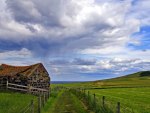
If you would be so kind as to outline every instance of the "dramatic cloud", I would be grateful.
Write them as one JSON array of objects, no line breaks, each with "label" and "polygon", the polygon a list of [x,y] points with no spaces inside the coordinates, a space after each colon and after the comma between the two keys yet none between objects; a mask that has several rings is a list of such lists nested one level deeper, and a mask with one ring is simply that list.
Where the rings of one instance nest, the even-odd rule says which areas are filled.
[{"label": "dramatic cloud", "polygon": [[[120,2],[116,2],[114,1],[98,3],[93,0],[72,0],[74,1],[66,0],[47,0],[43,2],[38,0],[21,0],[23,1],[15,0],[7,0],[6,3],[7,7],[7,11],[10,15],[9,16],[15,20],[9,20],[10,26],[16,26],[14,29],[8,26],[6,27],[14,31],[12,32],[14,33],[8,32],[8,37],[12,38],[12,35],[18,34],[19,40],[26,40],[22,37],[26,37],[31,40],[36,37],[39,41],[44,39],[49,42],[48,45],[48,50],[54,42],[58,46],[61,48],[56,48],[61,52],[76,52],[85,49],[90,48],[105,47],[109,46],[114,45],[124,46],[130,40],[129,37],[131,34],[138,31],[140,23],[138,19],[134,18],[128,18],[126,15],[130,9],[132,3],[128,1]],[[36,51],[36,49],[33,50]],[[17,28],[18,25],[18,30]],[[30,49],[32,48],[27,48]]]},{"label": "dramatic cloud", "polygon": [[[109,77],[115,73],[121,74],[125,74],[128,72],[133,72],[143,70],[149,68],[142,68],[142,66],[149,65],[150,58],[148,57],[150,54],[149,39],[150,33],[149,35],[150,28],[144,28],[150,25],[150,18],[149,14],[150,8],[150,1],[146,0],[43,0],[45,1],[37,0],[0,0],[0,57],[2,62],[6,61],[11,63],[16,58],[13,56],[19,57],[18,64],[28,64],[33,63],[32,59],[36,62],[42,61],[46,66],[51,74],[51,71],[55,80],[57,80],[54,75],[66,75],[68,79],[76,75],[78,79],[83,76],[88,78],[99,79],[101,76],[94,78],[94,75],[105,75]],[[116,58],[125,60],[116,61]],[[11,60],[9,54],[13,55]],[[63,76],[59,78],[62,80]],[[122,73],[123,70],[126,73]],[[138,62],[140,63],[133,63]]]},{"label": "dramatic cloud", "polygon": [[23,58],[27,56],[31,56],[32,54],[30,51],[25,48],[23,48],[19,51],[8,51],[0,53],[0,57],[4,58],[5,56],[5,58],[8,57],[13,57],[11,56],[16,57],[23,57]]},{"label": "dramatic cloud", "polygon": [[[80,75],[82,77],[88,77],[85,79],[90,80],[94,80],[98,79],[94,77],[92,78],[89,77],[96,76],[98,75],[101,78],[114,77],[120,75],[122,75],[135,72],[141,70],[141,71],[148,70],[149,70],[150,64],[150,59],[149,61],[138,59],[125,59],[117,58],[111,59],[93,60],[96,62],[89,65],[89,63],[88,65],[90,59],[79,59],[84,61],[84,63],[83,64],[79,64],[73,61],[76,61],[76,59],[77,58],[66,61],[60,60],[59,61],[53,60],[48,64],[51,68],[51,72],[53,76],[57,78],[58,76],[61,80],[65,77],[67,78],[69,74],[70,76],[72,75],[75,77]],[[93,61],[92,58],[91,61]],[[88,63],[85,63],[86,62]]]},{"label": "dramatic cloud", "polygon": [[5,63],[7,63],[13,65],[27,65],[31,63],[34,63],[38,60],[34,59],[34,60],[30,58],[33,56],[32,52],[25,48],[20,49],[22,50],[18,50],[6,51],[0,52],[0,64]]}]

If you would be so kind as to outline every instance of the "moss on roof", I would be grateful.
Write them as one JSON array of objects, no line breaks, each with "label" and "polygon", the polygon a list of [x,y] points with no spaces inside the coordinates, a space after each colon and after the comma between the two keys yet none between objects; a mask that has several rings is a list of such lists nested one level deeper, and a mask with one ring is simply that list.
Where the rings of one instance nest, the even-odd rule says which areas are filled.
[{"label": "moss on roof", "polygon": [[40,63],[38,63],[33,65],[27,66],[15,66],[4,64],[3,63],[0,67],[0,76],[12,76],[10,77],[15,76],[20,74],[21,75],[27,76],[27,77],[32,74],[32,73],[39,65],[43,65]]}]

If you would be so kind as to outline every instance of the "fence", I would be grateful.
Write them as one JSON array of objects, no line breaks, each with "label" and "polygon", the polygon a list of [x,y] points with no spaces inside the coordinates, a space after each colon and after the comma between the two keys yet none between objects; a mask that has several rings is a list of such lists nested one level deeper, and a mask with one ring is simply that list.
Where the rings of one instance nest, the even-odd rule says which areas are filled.
[{"label": "fence", "polygon": [[49,98],[49,95],[46,95],[44,92],[44,94],[37,96],[39,97],[33,100],[31,100],[31,102],[25,107],[20,110],[19,113],[41,113],[41,111],[45,104]]},{"label": "fence", "polygon": [[0,84],[0,90],[6,89],[6,84]]},{"label": "fence", "polygon": [[27,86],[21,85],[10,83],[7,81],[6,83],[0,84],[0,88],[4,90],[10,90],[22,92],[36,95],[37,96],[39,97],[35,99],[28,103],[28,105],[21,109],[18,113],[41,113],[42,106],[43,108],[45,104],[46,103],[50,96],[50,91],[45,89],[32,87],[33,86]]},{"label": "fence", "polygon": [[34,102],[35,101],[31,100],[31,103],[30,103],[25,107],[22,109],[21,109],[19,113],[34,113]]},{"label": "fence", "polygon": [[[84,89],[71,89],[71,92],[75,94],[75,95],[81,99],[83,99],[84,103],[86,103],[89,107],[90,109],[96,113],[123,113],[121,110],[120,102],[114,103],[116,104],[109,102],[111,101],[106,101],[106,97],[104,95],[101,99],[96,97],[96,94],[92,94],[88,91],[87,91]],[[131,113],[129,112],[124,112],[127,113]]]},{"label": "fence", "polygon": [[48,96],[50,92],[50,91],[45,89],[33,87],[29,85],[28,86],[20,85],[12,83],[9,83],[7,80],[6,83],[0,84],[0,89],[8,89],[22,92],[30,93],[36,95],[38,95],[42,93],[47,93]]}]

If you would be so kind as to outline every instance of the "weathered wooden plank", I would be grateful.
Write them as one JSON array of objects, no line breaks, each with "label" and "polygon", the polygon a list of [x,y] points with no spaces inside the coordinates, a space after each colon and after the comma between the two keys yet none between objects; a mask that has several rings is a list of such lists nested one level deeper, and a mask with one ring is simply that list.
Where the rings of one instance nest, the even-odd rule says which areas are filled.
[{"label": "weathered wooden plank", "polygon": [[0,84],[0,86],[6,86],[6,84]]},{"label": "weathered wooden plank", "polygon": [[45,89],[32,87],[31,90],[34,89],[36,89],[40,91],[44,91],[48,92],[49,91]]},{"label": "weathered wooden plank", "polygon": [[27,89],[23,89],[11,87],[8,87],[6,88],[16,90],[23,91],[27,92],[28,90]]},{"label": "weathered wooden plank", "polygon": [[21,87],[28,88],[28,86],[21,85],[9,83],[7,84],[10,85]]}]

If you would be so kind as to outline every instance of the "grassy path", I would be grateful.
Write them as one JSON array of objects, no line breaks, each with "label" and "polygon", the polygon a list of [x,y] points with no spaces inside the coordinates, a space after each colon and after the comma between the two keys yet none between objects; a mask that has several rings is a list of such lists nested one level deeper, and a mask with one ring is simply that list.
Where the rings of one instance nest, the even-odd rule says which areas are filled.
[{"label": "grassy path", "polygon": [[70,92],[68,91],[64,91],[61,96],[58,97],[58,99],[55,104],[54,109],[52,113],[88,113],[88,112],[85,107],[83,103],[74,95]]}]

